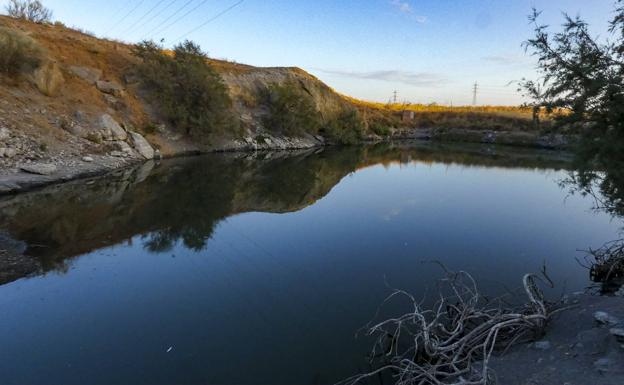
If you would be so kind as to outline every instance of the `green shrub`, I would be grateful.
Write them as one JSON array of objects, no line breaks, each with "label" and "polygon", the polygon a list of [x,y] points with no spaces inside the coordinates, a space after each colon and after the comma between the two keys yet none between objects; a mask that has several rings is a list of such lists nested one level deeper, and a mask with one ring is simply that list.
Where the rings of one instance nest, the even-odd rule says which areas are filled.
[{"label": "green shrub", "polygon": [[371,131],[377,135],[382,137],[389,136],[391,133],[391,128],[386,125],[379,122],[374,122],[369,125]]},{"label": "green shrub", "polygon": [[8,28],[0,27],[0,72],[9,76],[16,76],[23,72],[28,72],[37,68],[41,63],[43,56],[43,52],[39,45],[34,40],[20,32]]},{"label": "green shrub", "polygon": [[264,120],[264,124],[266,128],[272,131],[287,135],[298,136],[307,133],[316,134],[321,127],[321,116],[314,103],[311,96],[303,91],[296,83],[292,82],[281,84],[276,84],[270,85],[266,92],[265,101],[269,109],[269,114]]},{"label": "green shrub", "polygon": [[218,73],[208,64],[206,54],[201,51],[200,47],[192,42],[187,41],[175,47],[172,54],[167,54],[161,46],[149,41],[145,41],[135,46],[133,53],[142,60],[137,69],[138,74],[149,93],[150,100],[158,105],[160,114],[176,127],[182,129],[189,135],[199,138],[205,138],[206,134],[216,133],[235,132],[238,126],[231,109],[232,103],[222,79]]},{"label": "green shrub", "polygon": [[324,131],[331,141],[341,144],[355,144],[363,139],[365,131],[365,124],[359,113],[356,109],[349,109],[344,111],[327,123]]}]

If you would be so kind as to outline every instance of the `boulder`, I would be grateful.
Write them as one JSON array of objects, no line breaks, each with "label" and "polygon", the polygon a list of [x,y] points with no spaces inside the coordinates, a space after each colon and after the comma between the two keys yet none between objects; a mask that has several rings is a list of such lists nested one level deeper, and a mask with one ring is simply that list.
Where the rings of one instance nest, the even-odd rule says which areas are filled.
[{"label": "boulder", "polygon": [[45,175],[51,175],[57,171],[56,165],[49,163],[35,163],[31,164],[28,164],[20,166],[21,170],[32,174]]},{"label": "boulder", "polygon": [[69,71],[78,77],[93,85],[95,85],[100,79],[102,75],[102,71],[91,67],[75,66],[68,67]]},{"label": "boulder", "polygon": [[85,156],[81,158],[83,159],[82,160],[85,162],[93,162],[94,160],[95,159],[89,156]]},{"label": "boulder", "polygon": [[101,80],[96,82],[96,86],[101,92],[115,96],[119,97],[123,96],[124,92],[124,90],[122,86],[117,83],[113,81],[101,81]]},{"label": "boulder", "polygon": [[57,63],[53,62],[47,62],[39,67],[33,74],[33,80],[40,92],[47,96],[52,96],[56,95],[64,83],[64,79],[61,71]]},{"label": "boulder", "polygon": [[130,136],[134,145],[134,147],[138,153],[142,156],[147,159],[154,159],[154,150],[147,140],[141,135],[135,132],[130,132]]},{"label": "boulder", "polygon": [[118,151],[119,151],[128,155],[129,156],[136,156],[136,152],[133,149],[127,142],[123,141],[115,141],[113,143]]},{"label": "boulder", "polygon": [[99,120],[100,129],[102,136],[104,140],[113,141],[120,140],[122,141],[127,139],[127,134],[125,130],[108,114],[103,114]]}]

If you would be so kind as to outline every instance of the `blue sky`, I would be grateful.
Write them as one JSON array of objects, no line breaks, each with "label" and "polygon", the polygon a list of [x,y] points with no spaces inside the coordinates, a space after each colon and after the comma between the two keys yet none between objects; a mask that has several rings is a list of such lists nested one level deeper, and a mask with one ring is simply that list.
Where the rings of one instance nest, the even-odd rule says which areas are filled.
[{"label": "blue sky", "polygon": [[387,101],[396,89],[400,101],[428,103],[433,102],[458,105],[471,103],[472,85],[476,80],[480,86],[478,104],[518,104],[523,100],[507,82],[535,76],[534,59],[524,54],[521,43],[533,33],[526,19],[533,6],[543,11],[543,21],[555,27],[561,23],[561,12],[579,14],[591,23],[596,32],[604,35],[613,6],[613,0],[369,0],[356,1],[246,0],[191,34],[186,35],[241,0],[43,0],[44,4],[53,9],[55,18],[70,26],[78,26],[102,36],[108,36],[128,41],[138,41],[145,38],[164,39],[169,46],[182,36],[197,41],[211,56],[259,66],[298,66],[312,73],[340,92],[368,100]]}]

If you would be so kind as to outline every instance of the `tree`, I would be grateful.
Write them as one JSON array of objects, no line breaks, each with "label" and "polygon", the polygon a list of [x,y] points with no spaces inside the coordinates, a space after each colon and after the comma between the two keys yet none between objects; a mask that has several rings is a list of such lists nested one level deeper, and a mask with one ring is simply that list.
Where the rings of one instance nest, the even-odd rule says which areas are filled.
[{"label": "tree", "polygon": [[298,136],[308,133],[316,134],[320,128],[321,124],[321,116],[317,108],[311,95],[305,92],[298,83],[292,81],[282,84],[271,84],[265,92],[265,100],[269,110],[269,114],[264,120],[264,126],[268,129],[286,135]]},{"label": "tree", "polygon": [[39,0],[9,0],[9,4],[6,6],[6,10],[9,16],[27,20],[37,23],[42,23],[51,22],[52,16],[52,11],[44,6]]},{"label": "tree", "polygon": [[[551,36],[544,25],[538,23],[539,13],[535,9],[530,18],[535,27],[535,37],[524,44],[538,59],[538,67],[542,75],[540,81],[524,81],[524,87],[535,100],[535,108],[545,108],[549,112],[559,109],[556,120],[559,128],[578,129],[581,136],[576,159],[576,171],[572,172],[569,179],[561,184],[570,186],[571,192],[595,197],[596,209],[603,210],[617,217],[624,217],[624,0],[616,0],[615,15],[610,23],[610,39],[600,40],[590,34],[588,24],[579,17],[573,18],[566,15],[562,31]],[[624,276],[624,239],[610,242],[598,249],[589,251],[592,280],[603,283],[602,292],[617,290],[623,284],[616,279]]]},{"label": "tree", "polygon": [[566,14],[562,31],[552,35],[548,31],[548,27],[537,22],[541,13],[534,10],[529,20],[534,24],[535,37],[525,42],[525,48],[538,58],[538,68],[542,77],[537,81],[525,81],[522,86],[535,101],[535,106],[551,113],[556,111],[556,121],[560,129],[566,128],[578,131],[582,138],[579,148],[579,155],[586,161],[599,167],[620,157],[624,148],[624,0],[616,0],[615,15],[610,23],[610,40],[599,40],[591,35],[588,24],[579,17],[572,18]]},{"label": "tree", "polygon": [[172,55],[166,53],[162,47],[152,42],[146,41],[134,46],[134,54],[143,60],[137,67],[137,71],[141,78],[145,87],[150,91],[149,98],[158,104],[160,113],[176,127],[185,130],[186,133],[199,139],[205,139],[206,134],[230,132],[235,133],[237,123],[231,112],[231,101],[226,86],[220,76],[207,62],[207,57],[195,43],[188,41],[175,46]]}]

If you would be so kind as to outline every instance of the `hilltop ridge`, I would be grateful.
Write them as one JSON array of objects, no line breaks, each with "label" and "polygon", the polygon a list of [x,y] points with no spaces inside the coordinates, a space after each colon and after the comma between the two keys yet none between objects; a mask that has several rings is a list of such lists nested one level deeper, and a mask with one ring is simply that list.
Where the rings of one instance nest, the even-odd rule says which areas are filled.
[{"label": "hilltop ridge", "polygon": [[[213,151],[282,149],[303,149],[335,143],[410,137],[493,142],[484,130],[472,135],[458,134],[453,129],[473,129],[477,126],[489,131],[500,131],[506,128],[522,131],[532,126],[526,111],[520,109],[472,111],[433,108],[425,109],[410,105],[390,106],[360,101],[340,94],[314,76],[297,67],[257,67],[209,58],[206,63],[220,76],[230,99],[235,128],[217,131],[206,130],[193,136],[168,121],[137,73],[141,60],[133,51],[134,46],[126,43],[98,38],[77,29],[68,28],[61,23],[41,24],[0,16],[0,34],[28,46],[37,56],[37,65],[18,75],[0,74],[0,192],[12,192],[57,181],[100,173],[152,158]],[[296,126],[308,118],[292,108],[300,108],[313,115],[310,128]],[[285,119],[291,130],[279,129],[271,118]],[[277,109],[272,106],[276,94],[286,100]],[[405,111],[413,111],[412,115],[405,119]],[[303,108],[297,99],[304,99]]]}]

